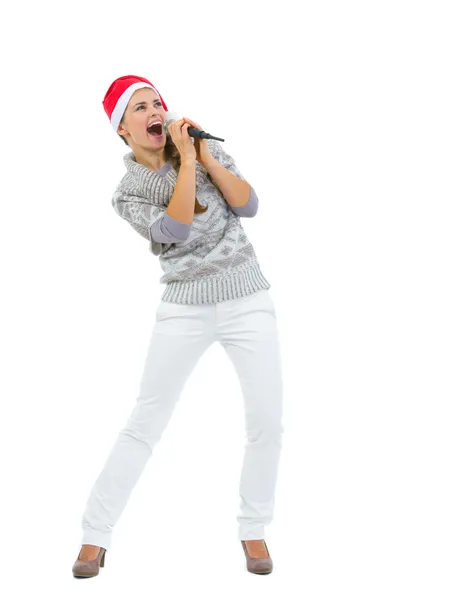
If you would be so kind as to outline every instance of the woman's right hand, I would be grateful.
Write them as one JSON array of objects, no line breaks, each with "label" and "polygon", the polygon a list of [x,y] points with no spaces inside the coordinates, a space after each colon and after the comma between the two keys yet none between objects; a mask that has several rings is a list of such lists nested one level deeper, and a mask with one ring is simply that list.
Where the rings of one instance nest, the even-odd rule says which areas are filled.
[{"label": "woman's right hand", "polygon": [[196,160],[196,150],[187,131],[190,126],[190,123],[185,122],[184,119],[178,119],[169,124],[167,128],[174,143],[180,153],[181,159],[183,161],[187,159],[191,159]]}]

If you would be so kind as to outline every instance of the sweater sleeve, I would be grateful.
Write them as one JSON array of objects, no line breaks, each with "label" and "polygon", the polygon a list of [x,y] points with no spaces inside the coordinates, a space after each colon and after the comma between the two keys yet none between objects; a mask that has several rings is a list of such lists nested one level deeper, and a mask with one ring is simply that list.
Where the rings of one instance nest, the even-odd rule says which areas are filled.
[{"label": "sweater sleeve", "polygon": [[[241,179],[246,180],[239,170],[233,158],[224,149],[219,141],[208,139],[208,147],[213,157],[223,166],[235,175]],[[229,205],[230,208],[237,216],[249,218],[256,216],[258,209],[258,199],[254,189],[250,185],[250,195],[247,203],[240,207],[233,207]]]},{"label": "sweater sleeve", "polygon": [[191,224],[186,224],[176,220],[165,212],[166,208],[149,202],[142,198],[126,195],[120,192],[116,192],[112,198],[112,204],[117,214],[125,220],[141,235],[150,242],[149,249],[154,255],[161,255],[164,245],[169,245],[186,240],[189,236],[191,228]]}]

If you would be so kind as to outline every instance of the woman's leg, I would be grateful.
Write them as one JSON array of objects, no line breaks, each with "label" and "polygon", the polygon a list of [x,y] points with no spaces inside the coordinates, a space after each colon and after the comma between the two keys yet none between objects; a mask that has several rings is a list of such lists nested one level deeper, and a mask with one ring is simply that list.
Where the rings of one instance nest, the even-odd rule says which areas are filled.
[{"label": "woman's leg", "polygon": [[204,305],[183,305],[160,301],[143,371],[139,393],[133,410],[125,426],[119,433],[107,460],[91,491],[82,519],[83,538],[82,543],[106,548],[110,548],[112,532],[152,452],[154,445],[159,441],[188,378],[201,356],[214,340],[213,323],[213,306]]},{"label": "woman's leg", "polygon": [[273,521],[274,497],[284,428],[282,424],[282,383],[280,347],[274,304],[267,290],[262,290],[245,297],[217,304],[217,336],[232,362],[240,381],[245,408],[246,443],[240,483],[240,512],[237,518],[239,525],[238,536],[240,540],[264,540],[264,526]]}]

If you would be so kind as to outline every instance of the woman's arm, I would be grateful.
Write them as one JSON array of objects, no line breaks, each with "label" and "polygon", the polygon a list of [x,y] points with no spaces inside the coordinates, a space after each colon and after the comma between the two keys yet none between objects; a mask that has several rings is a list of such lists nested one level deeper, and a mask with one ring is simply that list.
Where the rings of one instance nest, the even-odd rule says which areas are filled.
[{"label": "woman's arm", "polygon": [[258,198],[253,188],[244,178],[237,167],[234,160],[223,148],[217,140],[208,140],[211,157],[205,161],[204,166],[212,179],[218,187],[222,194],[234,213],[241,217],[252,217],[256,215],[258,208]]},{"label": "woman's arm", "polygon": [[193,221],[194,213],[196,185],[196,160],[191,159],[183,160],[182,158],[175,188],[166,210],[166,214],[178,221],[184,224],[191,225]]},{"label": "woman's arm", "polygon": [[125,220],[141,235],[148,240],[150,240],[150,250],[153,254],[158,255],[162,253],[163,245],[169,245],[186,240],[189,236],[191,228],[191,224],[187,224],[177,220],[167,214],[166,208],[151,202],[144,198],[126,194],[119,190],[114,193],[112,200],[112,204],[117,214]]},{"label": "woman's arm", "polygon": [[246,181],[239,178],[219,163],[213,156],[205,165],[205,167],[211,177],[219,187],[225,199],[232,208],[239,208],[247,204],[250,197],[251,185]]}]

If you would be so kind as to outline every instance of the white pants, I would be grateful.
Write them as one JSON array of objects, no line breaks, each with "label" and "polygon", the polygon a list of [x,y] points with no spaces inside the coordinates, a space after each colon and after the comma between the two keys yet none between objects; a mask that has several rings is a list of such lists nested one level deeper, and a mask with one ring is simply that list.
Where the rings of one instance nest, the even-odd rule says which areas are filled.
[{"label": "white pants", "polygon": [[240,381],[244,402],[247,439],[239,487],[240,503],[238,538],[242,540],[264,539],[264,526],[272,522],[275,490],[282,439],[282,385],[280,351],[275,309],[268,290],[261,290],[244,297],[208,305],[183,305],[160,300],[150,341],[136,404],[125,426],[119,433],[108,458],[91,491],[82,519],[83,536],[81,544],[91,544],[108,549],[111,544],[112,531],[122,513],[131,493],[166,426],[188,378],[203,353],[214,341],[219,341],[226,351],[233,364]]}]

